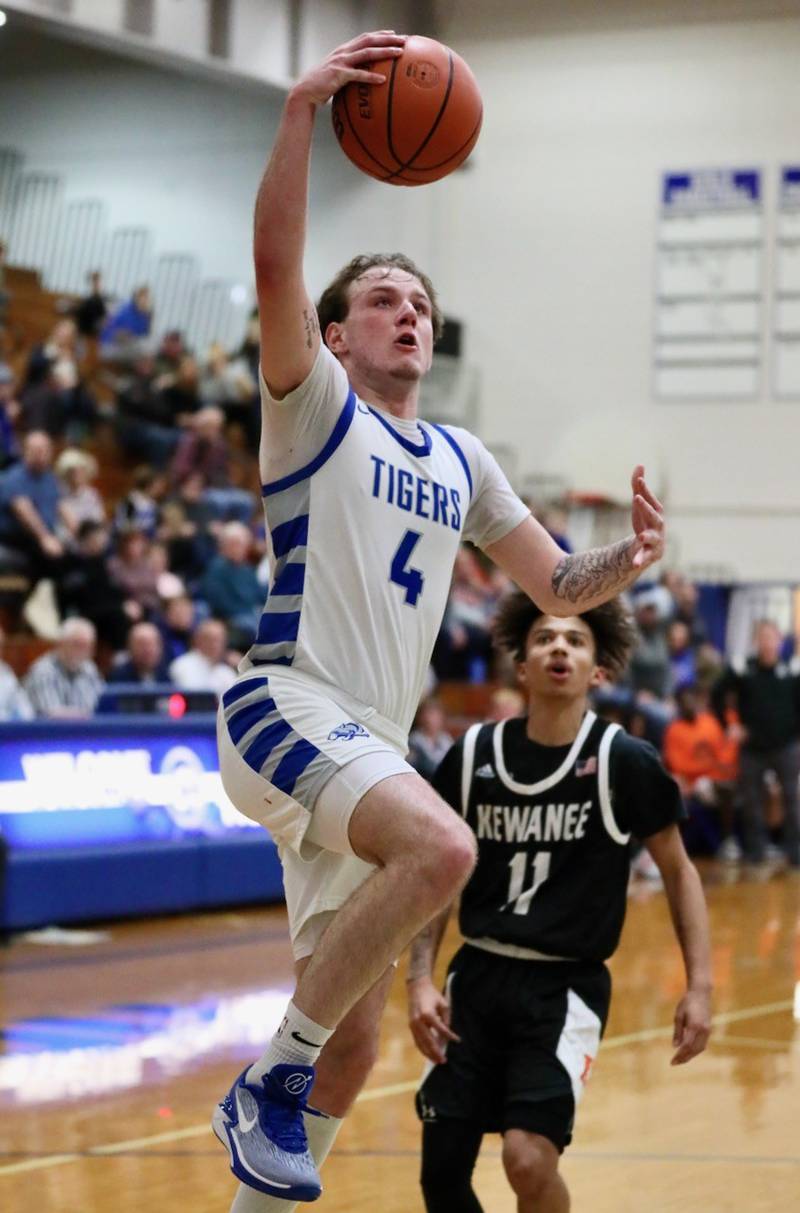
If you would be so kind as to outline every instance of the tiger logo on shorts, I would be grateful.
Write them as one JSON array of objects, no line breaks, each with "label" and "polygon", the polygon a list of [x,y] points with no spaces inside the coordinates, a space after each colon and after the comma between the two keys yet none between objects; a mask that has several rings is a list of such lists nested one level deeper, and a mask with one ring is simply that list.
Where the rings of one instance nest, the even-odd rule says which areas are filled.
[{"label": "tiger logo on shorts", "polygon": [[343,723],[335,728],[328,736],[328,741],[333,741],[338,739],[347,740],[351,740],[358,737],[369,737],[370,735],[364,727],[353,721]]}]

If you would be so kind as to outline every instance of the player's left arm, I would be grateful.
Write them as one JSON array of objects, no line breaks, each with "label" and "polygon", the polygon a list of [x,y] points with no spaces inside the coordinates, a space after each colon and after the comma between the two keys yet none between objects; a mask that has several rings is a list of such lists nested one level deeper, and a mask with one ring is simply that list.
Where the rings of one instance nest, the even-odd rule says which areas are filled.
[{"label": "player's left arm", "polygon": [[673,824],[647,838],[644,842],[661,872],[676,935],[682,952],[688,986],[675,1011],[673,1041],[675,1049],[671,1064],[676,1065],[688,1062],[706,1048],[711,1028],[711,998],[712,986],[709,930],[706,904],[698,872],[686,853],[678,826]]},{"label": "player's left arm", "polygon": [[665,541],[665,523],[662,505],[646,484],[644,468],[639,464],[632,473],[632,534],[616,543],[577,554],[564,554],[547,532],[533,517],[529,516],[504,537],[486,547],[487,555],[513,579],[544,612],[557,616],[567,616],[587,610],[608,600],[626,589],[647,569],[663,557]]}]

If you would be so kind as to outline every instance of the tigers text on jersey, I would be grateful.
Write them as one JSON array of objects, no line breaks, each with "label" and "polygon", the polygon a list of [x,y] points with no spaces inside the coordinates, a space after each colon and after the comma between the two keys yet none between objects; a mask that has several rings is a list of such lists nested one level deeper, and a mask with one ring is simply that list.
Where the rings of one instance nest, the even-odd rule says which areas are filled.
[{"label": "tigers text on jersey", "polygon": [[643,838],[681,819],[681,795],[652,748],[589,711],[571,747],[545,747],[529,740],[525,719],[475,727],[453,747],[434,778],[434,785],[453,808],[464,814],[478,841],[478,864],[461,896],[460,927],[466,940],[490,942],[552,957],[585,960],[606,960],[617,946],[625,915],[631,833]]},{"label": "tigers text on jersey", "polygon": [[349,386],[344,370],[324,345],[306,382],[280,402],[272,400],[262,379],[263,424],[260,461],[264,501],[273,559],[271,586],[255,642],[246,659],[249,665],[279,663],[345,692],[396,726],[399,744],[404,742],[421,694],[430,657],[446,604],[454,561],[462,537],[484,546],[498,541],[529,514],[482,443],[466,431],[396,418],[361,401]]}]

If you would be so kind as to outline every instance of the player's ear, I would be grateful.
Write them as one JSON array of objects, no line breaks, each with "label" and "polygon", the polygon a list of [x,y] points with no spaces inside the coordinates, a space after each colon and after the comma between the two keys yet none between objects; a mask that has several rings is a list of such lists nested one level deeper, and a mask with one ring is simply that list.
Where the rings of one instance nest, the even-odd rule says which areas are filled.
[{"label": "player's ear", "polygon": [[590,688],[596,688],[605,685],[608,681],[608,675],[603,666],[595,665],[590,678],[589,685]]},{"label": "player's ear", "polygon": [[527,667],[525,661],[519,662],[519,661],[515,663],[515,672],[517,681],[521,687],[526,688],[527,686]]},{"label": "player's ear", "polygon": [[334,355],[339,356],[347,352],[347,344],[344,335],[343,327],[340,323],[332,321],[328,326],[324,335],[324,339],[325,343]]}]

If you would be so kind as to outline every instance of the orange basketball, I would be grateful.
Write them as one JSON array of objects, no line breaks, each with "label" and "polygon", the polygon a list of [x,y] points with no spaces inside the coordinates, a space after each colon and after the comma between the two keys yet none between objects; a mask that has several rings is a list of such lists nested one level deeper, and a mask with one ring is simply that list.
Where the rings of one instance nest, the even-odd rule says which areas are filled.
[{"label": "orange basketball", "polygon": [[462,58],[440,42],[421,36],[410,36],[400,56],[372,63],[369,69],[387,76],[384,85],[350,82],[334,96],[332,114],[335,133],[345,154],[360,170],[377,179],[395,185],[417,186],[439,180],[463,163],[473,149],[479,135],[483,113],[481,96],[472,72]]}]

